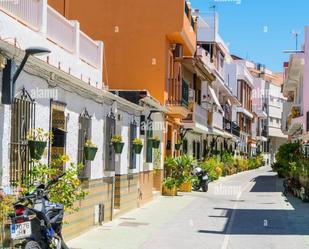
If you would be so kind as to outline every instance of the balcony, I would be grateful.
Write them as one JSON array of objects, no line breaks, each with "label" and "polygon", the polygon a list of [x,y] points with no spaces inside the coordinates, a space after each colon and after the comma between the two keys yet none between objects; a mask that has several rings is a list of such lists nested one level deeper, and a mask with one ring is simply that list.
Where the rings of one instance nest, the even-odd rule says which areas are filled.
[{"label": "balcony", "polygon": [[184,80],[181,81],[181,84],[180,82],[176,80],[172,80],[170,85],[171,91],[166,102],[166,104],[170,109],[170,115],[177,117],[184,118],[185,118],[190,114],[190,110],[188,109],[189,105],[189,87],[188,83]]},{"label": "balcony", "polygon": [[185,128],[191,128],[197,132],[206,132],[208,131],[207,122],[208,113],[207,110],[202,107],[198,104],[194,102],[189,105],[192,105],[190,114],[188,115],[186,119],[183,120],[183,124]]},{"label": "balcony", "polygon": [[168,39],[169,39],[170,43],[174,43],[183,45],[184,51],[184,56],[194,56],[196,48],[196,21],[195,21],[193,16],[192,15],[192,11],[191,6],[188,5],[187,1],[184,0],[183,5],[182,3],[183,9],[183,18],[181,21],[180,25],[181,29],[177,30],[176,31],[167,35]]},{"label": "balcony", "polygon": [[223,128],[225,131],[238,137],[240,136],[240,128],[236,123],[229,120],[223,117]]},{"label": "balcony", "polygon": [[95,86],[102,82],[103,43],[93,40],[85,34],[81,32],[77,21],[69,21],[45,3],[48,1],[40,0],[24,0],[22,1],[0,1],[0,6],[2,22],[6,24],[4,29],[0,31],[1,37],[12,37],[19,44],[19,48],[24,50],[29,47],[34,46],[46,47],[52,51],[50,55],[41,57],[49,64],[86,82]]},{"label": "balcony", "polygon": [[212,127],[215,128],[222,130],[223,130],[223,114],[220,112],[214,111],[216,112],[212,112],[212,114],[208,120],[209,124],[211,124]]}]

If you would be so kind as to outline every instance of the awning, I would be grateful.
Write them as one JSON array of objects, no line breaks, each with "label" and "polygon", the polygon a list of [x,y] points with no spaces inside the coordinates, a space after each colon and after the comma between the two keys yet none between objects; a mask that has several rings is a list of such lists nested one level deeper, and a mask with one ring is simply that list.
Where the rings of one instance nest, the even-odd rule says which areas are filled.
[{"label": "awning", "polygon": [[213,88],[210,86],[208,86],[210,94],[213,100],[220,110],[223,111],[223,110],[217,97],[215,93]]},{"label": "awning", "polygon": [[242,107],[237,107],[237,112],[241,112],[242,113],[248,117],[252,119],[253,118],[253,114],[244,108]]}]

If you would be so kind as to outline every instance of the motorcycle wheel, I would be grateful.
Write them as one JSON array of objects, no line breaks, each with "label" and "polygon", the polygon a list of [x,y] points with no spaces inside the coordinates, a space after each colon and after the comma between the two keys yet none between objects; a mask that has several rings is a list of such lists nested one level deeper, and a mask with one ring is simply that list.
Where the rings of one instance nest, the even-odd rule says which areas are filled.
[{"label": "motorcycle wheel", "polygon": [[202,187],[203,192],[208,192],[208,184],[207,184]]},{"label": "motorcycle wheel", "polygon": [[199,191],[200,187],[198,184],[193,184],[192,188],[193,188],[194,191]]},{"label": "motorcycle wheel", "polygon": [[28,242],[27,242],[24,248],[25,249],[41,249],[40,245],[35,241],[30,241]]}]

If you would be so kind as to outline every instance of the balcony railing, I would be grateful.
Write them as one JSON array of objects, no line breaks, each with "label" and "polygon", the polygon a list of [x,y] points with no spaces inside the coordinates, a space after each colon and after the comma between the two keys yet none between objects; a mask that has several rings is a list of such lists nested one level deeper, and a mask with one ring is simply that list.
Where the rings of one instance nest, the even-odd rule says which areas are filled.
[{"label": "balcony railing", "polygon": [[188,83],[184,80],[182,80],[181,85],[179,81],[175,80],[171,80],[170,82],[171,86],[170,87],[170,93],[167,102],[168,105],[179,106],[183,106],[187,108],[188,108],[189,104],[189,87]]},{"label": "balcony railing", "polygon": [[240,136],[240,128],[236,123],[229,120],[223,117],[223,129],[228,132],[238,137]]},{"label": "balcony railing", "polygon": [[223,117],[222,113],[218,112],[213,112],[213,116],[212,119],[213,117],[212,123],[213,127],[215,127],[222,130],[223,128]]},{"label": "balcony railing", "polygon": [[87,62],[92,65],[96,67],[98,66],[96,65],[100,65],[100,47],[97,42],[94,41],[84,33],[82,32],[80,32],[80,57],[83,61]]},{"label": "balcony railing", "polygon": [[41,1],[37,0],[19,0],[18,2],[13,0],[6,0],[4,1],[0,1],[0,8],[5,12],[9,14],[16,19],[34,30],[39,31],[41,25],[41,21],[40,17],[41,13]]},{"label": "balcony railing", "polygon": [[204,126],[207,126],[207,118],[208,114],[207,110],[202,107],[198,104],[194,102],[192,108],[192,112],[189,114],[187,118],[183,120],[185,123],[190,122],[194,122]]},{"label": "balcony railing", "polygon": [[78,22],[68,20],[52,8],[46,4],[46,1],[42,0],[6,0],[4,1],[0,1],[0,9],[8,15],[12,17],[31,29],[44,35],[46,34],[46,38],[62,48],[73,54],[77,54],[79,58],[96,68],[101,68],[101,60],[103,52],[103,48],[98,42],[94,41],[82,32],[80,31]]},{"label": "balcony railing", "polygon": [[234,122],[232,122],[231,125],[232,134],[238,137],[240,137],[240,130],[241,130],[239,126]]},{"label": "balcony railing", "polygon": [[266,137],[268,137],[268,133],[267,129],[263,129],[261,133],[261,136]]},{"label": "balcony railing", "polygon": [[224,117],[223,118],[223,129],[228,132],[231,133],[232,133],[232,122]]},{"label": "balcony railing", "polygon": [[67,50],[72,53],[76,52],[75,43],[75,29],[74,24],[69,21],[56,11],[50,7],[48,5],[47,12],[47,38],[57,44],[61,47]]}]

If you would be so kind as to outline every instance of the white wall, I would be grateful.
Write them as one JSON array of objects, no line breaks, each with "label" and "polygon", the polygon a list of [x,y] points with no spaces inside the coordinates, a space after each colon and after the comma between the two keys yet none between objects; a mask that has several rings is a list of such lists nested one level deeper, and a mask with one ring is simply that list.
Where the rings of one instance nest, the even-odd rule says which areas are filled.
[{"label": "white wall", "polygon": [[[98,151],[94,161],[91,164],[91,179],[99,179],[108,175],[104,171],[104,159],[105,141],[104,128],[105,118],[112,108],[111,104],[104,104],[96,102],[95,100],[84,97],[82,93],[78,93],[72,89],[68,88],[65,91],[61,86],[51,89],[57,93],[55,100],[66,103],[65,114],[68,118],[67,127],[67,135],[66,154],[70,157],[72,162],[77,162],[78,148],[78,138],[79,116],[85,108],[92,117],[92,140],[94,144],[98,145]],[[8,148],[10,143],[10,132],[11,124],[10,120],[11,112],[9,105],[0,105],[0,116],[4,117],[1,121],[0,129],[1,149],[0,153],[2,157],[0,162],[3,167],[3,185],[8,185],[9,167],[9,152]],[[122,118],[121,122],[117,122],[117,130],[122,134],[125,145],[124,150],[118,164],[116,164],[116,174],[128,174],[128,165],[129,156],[128,152],[129,136],[129,126],[133,119],[133,111],[123,109],[121,105],[118,105],[117,112]],[[28,73],[22,72],[16,83],[16,93],[20,91],[23,87],[31,94],[33,89],[39,89],[43,91],[51,90],[46,80]],[[35,127],[42,127],[45,131],[49,130],[50,118],[50,98],[42,98],[34,96],[36,103]],[[141,161],[137,160],[138,165],[135,172],[142,170],[141,165]],[[135,115],[135,119],[139,130],[140,118]],[[47,162],[47,158],[43,158],[43,161]]]}]

